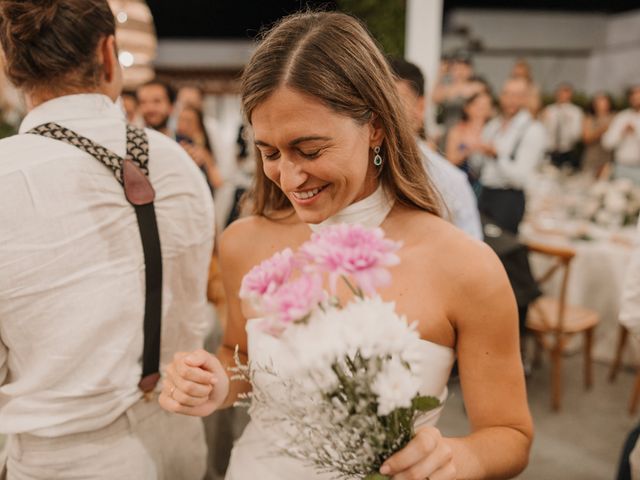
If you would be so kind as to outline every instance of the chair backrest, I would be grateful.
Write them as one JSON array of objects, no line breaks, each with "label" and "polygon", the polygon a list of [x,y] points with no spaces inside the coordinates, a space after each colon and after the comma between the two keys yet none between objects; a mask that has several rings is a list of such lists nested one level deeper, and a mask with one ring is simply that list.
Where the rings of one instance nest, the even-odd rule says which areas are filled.
[{"label": "chair backrest", "polygon": [[[552,323],[546,321],[544,312],[540,311],[542,320],[546,323],[550,330],[554,330],[559,333],[563,331],[563,327],[566,305],[567,288],[569,277],[570,264],[576,253],[574,249],[567,247],[545,244],[537,242],[525,242],[529,252],[539,254],[548,257],[552,260],[551,264],[536,280],[537,284],[542,287],[546,283],[550,282],[557,274],[561,276],[561,282],[558,302],[557,321]],[[531,308],[536,308],[535,301]]]}]

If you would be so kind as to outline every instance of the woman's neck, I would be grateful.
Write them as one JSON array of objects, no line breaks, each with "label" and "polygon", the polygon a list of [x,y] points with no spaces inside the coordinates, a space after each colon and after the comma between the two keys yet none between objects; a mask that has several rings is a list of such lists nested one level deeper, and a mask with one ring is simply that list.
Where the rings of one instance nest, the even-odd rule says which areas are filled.
[{"label": "woman's neck", "polygon": [[328,218],[317,224],[308,224],[313,231],[317,231],[327,226],[343,223],[350,224],[360,224],[366,227],[371,228],[379,227],[392,209],[394,202],[380,184],[375,191],[370,195],[350,205]]}]

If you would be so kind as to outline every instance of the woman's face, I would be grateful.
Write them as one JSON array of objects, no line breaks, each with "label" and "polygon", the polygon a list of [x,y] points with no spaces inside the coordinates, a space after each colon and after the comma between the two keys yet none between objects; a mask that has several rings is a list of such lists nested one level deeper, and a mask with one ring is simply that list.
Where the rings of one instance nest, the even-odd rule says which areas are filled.
[{"label": "woman's face", "polygon": [[610,101],[606,95],[599,95],[594,98],[593,102],[593,106],[594,110],[597,115],[605,115],[611,112],[611,108]]},{"label": "woman's face", "polygon": [[492,101],[489,95],[481,94],[472,101],[466,108],[466,112],[469,118],[473,120],[477,119],[486,120],[491,117],[492,113]]},{"label": "woman's face", "polygon": [[468,63],[460,61],[454,61],[450,68],[450,73],[454,80],[459,82],[466,81],[473,75],[473,71],[472,67]]},{"label": "woman's face", "polygon": [[177,123],[176,128],[176,133],[191,138],[193,141],[197,135],[198,137],[199,131],[198,121],[197,114],[193,110],[187,109],[183,109],[179,114]]},{"label": "woman's face", "polygon": [[300,219],[307,223],[319,223],[353,203],[370,195],[377,188],[376,169],[372,161],[372,148],[382,144],[382,130],[369,123],[362,125],[349,117],[335,113],[316,98],[296,91],[288,87],[281,87],[252,111],[251,120],[255,136],[255,142],[261,154],[264,172],[268,179],[275,183],[289,199]]}]

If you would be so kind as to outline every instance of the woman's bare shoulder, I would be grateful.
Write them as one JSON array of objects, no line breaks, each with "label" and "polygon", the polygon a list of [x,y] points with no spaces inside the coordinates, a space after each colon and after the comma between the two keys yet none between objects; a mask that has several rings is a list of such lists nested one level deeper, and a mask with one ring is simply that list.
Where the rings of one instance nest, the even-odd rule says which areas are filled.
[{"label": "woman's bare shoulder", "polygon": [[221,263],[243,270],[256,264],[287,246],[288,240],[295,238],[301,222],[295,216],[287,215],[278,216],[271,218],[255,215],[239,219],[226,228],[222,233],[219,242]]},{"label": "woman's bare shoulder", "polygon": [[487,244],[472,237],[449,222],[438,216],[425,212],[414,210],[408,210],[400,214],[404,217],[399,223],[405,225],[403,234],[407,246],[415,250],[414,255],[430,263],[430,270],[435,270],[445,274],[454,274],[462,283],[471,282],[475,283],[481,278],[503,276],[504,272],[501,262],[494,252]]}]

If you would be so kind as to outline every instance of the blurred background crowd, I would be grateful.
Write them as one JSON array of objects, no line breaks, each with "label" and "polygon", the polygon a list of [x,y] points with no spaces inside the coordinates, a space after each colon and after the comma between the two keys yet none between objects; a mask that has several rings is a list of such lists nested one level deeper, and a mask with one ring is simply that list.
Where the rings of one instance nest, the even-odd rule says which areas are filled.
[{"label": "blurred background crowd", "polygon": [[[255,165],[251,131],[240,113],[239,76],[254,47],[261,28],[302,7],[338,9],[360,16],[388,55],[400,79],[410,88],[401,92],[410,109],[417,111],[417,130],[425,143],[463,173],[477,198],[484,225],[484,237],[505,263],[520,305],[524,339],[529,331],[539,349],[550,345],[551,359],[529,378],[530,397],[538,433],[531,466],[522,478],[593,479],[613,478],[625,434],[634,424],[627,408],[634,413],[640,390],[633,387],[637,348],[618,321],[623,284],[634,243],[634,231],[640,207],[640,4],[636,1],[559,1],[341,0],[333,2],[302,2],[294,0],[222,2],[211,1],[111,0],[118,24],[119,59],[125,70],[126,89],[119,102],[130,123],[158,130],[179,142],[202,171],[214,198],[218,233],[241,214],[240,200],[251,187]],[[539,289],[583,310],[577,321],[544,326],[527,316],[527,307],[539,294]],[[212,455],[210,477],[215,478],[223,473],[229,449],[216,443],[216,438],[228,438],[242,428],[241,413],[227,412],[208,420]],[[29,107],[0,74],[0,138],[15,134]],[[213,348],[224,326],[224,298],[213,257],[209,294],[218,322],[209,348]],[[573,271],[570,280],[560,278],[546,286],[530,283],[556,261]],[[453,433],[466,431],[462,406],[449,409],[442,422]],[[512,189],[507,205],[522,203],[522,212],[496,210],[494,192]],[[582,391],[579,352],[583,352],[586,364],[585,385],[595,387],[587,394]],[[517,140],[512,152],[501,152],[500,143],[508,136]],[[495,158],[508,164],[508,175],[495,169]],[[570,335],[585,333],[584,340],[570,341]],[[551,393],[553,409],[563,413],[552,415],[548,400]],[[522,351],[526,362],[537,357]],[[397,63],[405,57],[411,64]]]}]

